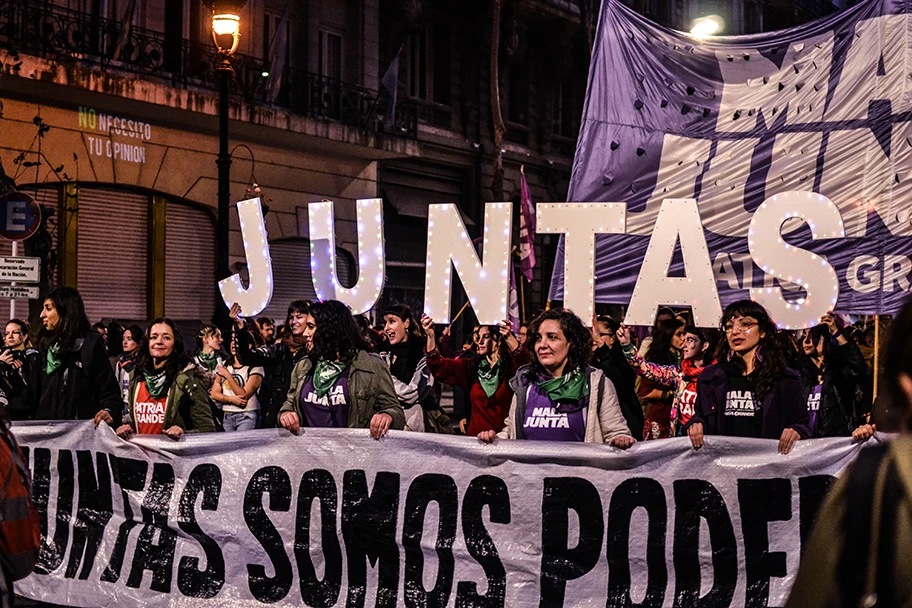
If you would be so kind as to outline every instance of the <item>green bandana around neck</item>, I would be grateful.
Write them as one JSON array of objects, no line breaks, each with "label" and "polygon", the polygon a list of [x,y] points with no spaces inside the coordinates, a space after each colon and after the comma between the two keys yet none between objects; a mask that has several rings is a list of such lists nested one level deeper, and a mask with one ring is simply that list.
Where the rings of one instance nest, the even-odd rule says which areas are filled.
[{"label": "green bandana around neck", "polygon": [[501,363],[499,359],[492,367],[485,356],[479,363],[477,371],[479,384],[489,398],[495,393],[499,385],[499,371]]},{"label": "green bandana around neck", "polygon": [[166,370],[163,369],[159,371],[151,373],[147,372],[143,374],[147,390],[152,398],[157,399],[165,392]]},{"label": "green bandana around neck", "polygon": [[218,364],[218,358],[219,354],[217,351],[207,354],[201,351],[198,355],[198,357],[203,366],[210,372],[214,372]]},{"label": "green bandana around neck", "polygon": [[587,378],[580,368],[578,367],[569,373],[567,373],[558,378],[552,378],[537,383],[540,389],[547,393],[549,397],[552,401],[578,401],[589,394],[589,390]]},{"label": "green bandana around neck", "polygon": [[59,345],[55,344],[49,347],[46,358],[46,375],[50,376],[55,371],[62,365],[62,361],[59,355]]},{"label": "green bandana around neck", "polygon": [[313,385],[318,398],[325,396],[335,383],[338,378],[350,364],[349,362],[335,362],[319,359],[316,364],[312,379]]}]

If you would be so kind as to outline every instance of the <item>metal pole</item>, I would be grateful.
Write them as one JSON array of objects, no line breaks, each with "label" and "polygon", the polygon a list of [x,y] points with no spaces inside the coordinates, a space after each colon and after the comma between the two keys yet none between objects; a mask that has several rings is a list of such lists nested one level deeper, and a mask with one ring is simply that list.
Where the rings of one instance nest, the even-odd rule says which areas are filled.
[{"label": "metal pole", "polygon": [[[218,168],[217,244],[217,259],[216,278],[217,282],[230,276],[229,263],[229,219],[230,197],[230,175],[231,157],[228,147],[228,115],[229,91],[232,68],[229,58],[224,55],[218,68],[219,84],[219,152],[216,163]],[[218,327],[228,327],[230,322],[227,308],[216,285],[216,302],[213,320]]]},{"label": "metal pole", "polygon": [[874,315],[874,330],[875,340],[873,362],[873,400],[876,400],[878,390],[879,368],[880,333],[880,326],[879,315]]},{"label": "metal pole", "polygon": [[[16,307],[15,298],[10,297],[10,320],[15,319],[16,317]],[[13,239],[12,244],[12,257],[18,257],[18,248],[19,242]],[[11,288],[16,286],[16,282],[11,282],[10,284]]]}]

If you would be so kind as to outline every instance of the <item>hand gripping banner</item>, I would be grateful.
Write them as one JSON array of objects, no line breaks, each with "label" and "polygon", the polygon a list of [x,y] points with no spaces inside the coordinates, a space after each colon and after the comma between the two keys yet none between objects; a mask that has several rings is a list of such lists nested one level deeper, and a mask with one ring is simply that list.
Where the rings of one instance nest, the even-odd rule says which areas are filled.
[{"label": "hand gripping banner", "polygon": [[[798,303],[807,286],[821,288],[821,279],[794,272],[790,258],[811,257],[838,277],[837,311],[862,314],[896,312],[909,292],[912,276],[912,89],[907,67],[910,62],[910,3],[900,0],[866,0],[820,21],[782,31],[747,36],[700,39],[661,27],[632,12],[618,0],[604,0],[593,52],[586,100],[567,201],[627,203],[626,233],[596,236],[594,282],[596,302],[627,305],[633,295],[664,200],[696,199],[710,258],[698,269],[686,267],[687,243],[661,262],[671,278],[711,272],[723,306],[762,290]],[[765,201],[787,192],[815,193],[835,205],[844,225],[844,235],[814,235],[813,224],[794,217],[763,237],[781,261],[770,265],[748,244],[752,218]],[[561,238],[549,298],[565,301],[564,242]],[[646,276],[643,283],[655,285],[657,276]]]},{"label": "hand gripping banner", "polygon": [[707,437],[705,447],[694,452],[686,438],[639,443],[625,453],[610,447],[527,441],[502,441],[486,446],[474,439],[395,431],[375,442],[366,431],[306,429],[297,437],[278,429],[190,436],[178,442],[158,436],[122,441],[104,424],[96,430],[91,422],[18,423],[13,430],[26,450],[33,476],[33,493],[41,514],[43,545],[37,571],[16,585],[19,594],[36,600],[75,606],[537,606],[697,605],[726,606],[783,606],[797,569],[802,545],[827,486],[860,449],[847,438],[799,441],[790,455],[778,455],[776,441]]}]

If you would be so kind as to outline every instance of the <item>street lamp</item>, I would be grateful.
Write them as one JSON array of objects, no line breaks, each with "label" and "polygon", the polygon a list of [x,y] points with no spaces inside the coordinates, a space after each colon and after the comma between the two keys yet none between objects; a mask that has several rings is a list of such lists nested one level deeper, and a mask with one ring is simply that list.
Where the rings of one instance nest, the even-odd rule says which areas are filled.
[{"label": "street lamp", "polygon": [[718,34],[724,27],[724,21],[719,15],[711,15],[699,18],[694,21],[690,33],[697,38],[706,38]]},{"label": "street lamp", "polygon": [[[212,26],[213,40],[218,51],[220,61],[217,69],[219,81],[219,151],[216,163],[218,168],[217,247],[217,281],[230,276],[229,263],[229,225],[231,156],[228,149],[228,114],[229,92],[232,72],[231,57],[238,48],[240,37],[240,12],[247,0],[211,0],[207,3],[212,12]],[[227,322],[227,311],[221,297],[217,297],[217,308],[216,317]]]}]

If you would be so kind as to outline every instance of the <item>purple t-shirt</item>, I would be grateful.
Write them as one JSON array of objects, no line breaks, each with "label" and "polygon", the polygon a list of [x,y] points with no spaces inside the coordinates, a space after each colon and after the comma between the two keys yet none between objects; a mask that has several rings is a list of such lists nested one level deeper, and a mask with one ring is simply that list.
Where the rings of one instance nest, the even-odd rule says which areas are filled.
[{"label": "purple t-shirt", "polygon": [[585,414],[585,409],[580,409],[577,404],[555,403],[537,385],[532,384],[529,389],[525,413],[523,429],[526,439],[555,441],[576,442],[584,442],[586,425]]},{"label": "purple t-shirt", "polygon": [[816,427],[821,398],[822,384],[817,384],[809,393],[807,404],[809,415],[809,425],[816,437],[817,435],[817,427]]},{"label": "purple t-shirt", "polygon": [[346,368],[338,378],[333,386],[322,398],[318,398],[311,377],[303,387],[300,397],[300,407],[308,426],[322,428],[348,428],[349,402],[350,404],[348,385],[350,368]]}]

